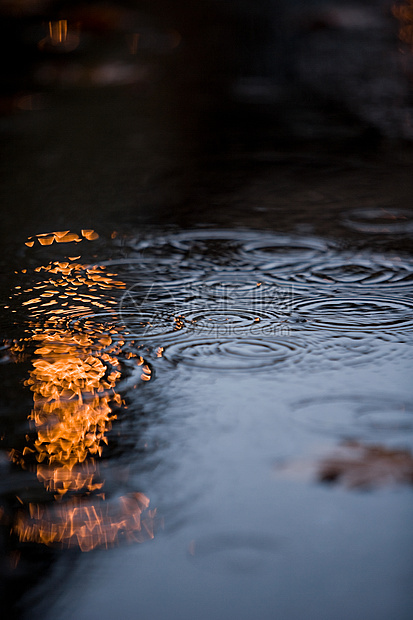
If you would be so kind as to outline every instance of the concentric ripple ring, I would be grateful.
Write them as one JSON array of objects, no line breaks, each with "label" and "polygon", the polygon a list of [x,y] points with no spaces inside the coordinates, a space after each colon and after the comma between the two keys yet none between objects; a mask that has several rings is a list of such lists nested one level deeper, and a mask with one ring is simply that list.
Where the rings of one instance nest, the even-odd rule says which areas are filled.
[{"label": "concentric ripple ring", "polygon": [[342,438],[358,438],[377,440],[400,438],[404,440],[411,439],[413,434],[413,407],[411,402],[405,402],[402,398],[384,394],[373,397],[362,394],[323,396],[299,401],[293,405],[293,419],[314,431],[336,435]]},{"label": "concentric ripple ring", "polygon": [[413,325],[413,302],[408,300],[374,297],[346,297],[330,297],[302,300],[293,304],[294,311],[298,313],[299,317],[311,327],[336,330],[357,331],[411,329]]},{"label": "concentric ripple ring", "polygon": [[173,364],[181,363],[186,365],[208,369],[225,370],[252,370],[275,365],[279,366],[291,359],[299,358],[305,354],[305,345],[298,341],[281,338],[268,340],[248,338],[236,339],[217,339],[199,338],[173,344],[166,346],[162,357]]}]

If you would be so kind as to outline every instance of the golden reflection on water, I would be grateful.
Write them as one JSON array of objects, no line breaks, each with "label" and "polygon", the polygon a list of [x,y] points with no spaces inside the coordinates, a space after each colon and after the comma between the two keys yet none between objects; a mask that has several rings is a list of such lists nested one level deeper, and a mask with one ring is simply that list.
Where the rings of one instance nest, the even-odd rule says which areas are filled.
[{"label": "golden reflection on water", "polygon": [[82,242],[82,237],[90,241],[98,239],[99,237],[98,233],[91,229],[82,229],[81,236],[68,230],[64,231],[59,231],[48,233],[41,233],[34,236],[30,236],[25,243],[26,246],[33,247],[36,241],[41,245],[51,245],[53,242],[60,243]]},{"label": "golden reflection on water", "polygon": [[116,505],[107,503],[103,500],[95,499],[91,504],[80,498],[75,498],[66,503],[47,507],[36,504],[29,504],[29,516],[22,511],[18,512],[14,530],[22,541],[38,542],[48,545],[59,545],[65,547],[71,547],[78,546],[81,551],[90,551],[98,547],[107,547],[115,546],[121,539],[130,542],[143,542],[154,537],[154,521],[156,510],[148,510],[149,500],[143,493],[133,493],[120,497]]},{"label": "golden reflection on water", "polygon": [[[30,322],[26,339],[12,343],[11,349],[16,359],[28,347],[35,346],[31,369],[25,383],[33,393],[33,407],[29,417],[35,431],[35,439],[26,436],[26,445],[21,452],[12,449],[9,457],[24,468],[35,470],[38,479],[54,497],[49,505],[30,503],[18,512],[13,529],[20,540],[64,546],[77,546],[84,552],[99,546],[112,546],[122,539],[140,542],[153,537],[153,526],[156,510],[149,510],[149,499],[141,493],[133,493],[119,498],[118,503],[108,502],[102,490],[105,483],[100,477],[98,461],[118,408],[122,406],[122,399],[115,389],[121,375],[119,357],[124,343],[121,326],[112,321],[100,324],[91,316],[96,307],[111,315],[116,299],[108,294],[114,289],[123,289],[125,285],[103,267],[82,265],[77,256],[36,268],[42,279],[27,289],[16,287],[14,296],[24,296],[21,304],[29,313]],[[68,231],[36,236],[40,243],[65,239],[77,242],[82,240]],[[142,358],[130,351],[124,357],[136,357],[143,382],[151,379],[151,369]],[[99,236],[91,230],[82,230],[83,238],[93,240]]]},{"label": "golden reflection on water", "polygon": [[[35,352],[39,357],[32,360],[33,368],[26,383],[32,389],[34,405],[30,417],[34,422],[37,433],[33,448],[24,448],[23,456],[34,450],[38,463],[46,463],[53,468],[51,482],[46,485],[48,489],[63,493],[72,488],[78,489],[78,474],[72,482],[67,475],[63,481],[61,475],[57,475],[62,485],[55,487],[57,466],[69,471],[91,456],[101,455],[102,443],[107,442],[106,433],[111,428],[111,421],[114,417],[110,403],[121,404],[121,397],[114,390],[116,383],[120,376],[118,359],[110,355],[112,339],[108,334],[84,335],[73,334],[67,330],[46,329],[42,332],[33,334],[33,340],[39,345]],[[45,480],[44,467],[40,476]]]}]

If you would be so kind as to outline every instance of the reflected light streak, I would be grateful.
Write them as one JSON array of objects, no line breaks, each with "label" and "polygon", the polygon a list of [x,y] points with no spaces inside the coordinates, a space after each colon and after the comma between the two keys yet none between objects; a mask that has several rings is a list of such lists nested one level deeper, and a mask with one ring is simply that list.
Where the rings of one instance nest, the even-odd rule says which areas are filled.
[{"label": "reflected light streak", "polygon": [[149,500],[143,493],[133,493],[119,498],[118,502],[110,504],[104,500],[88,503],[76,498],[64,504],[55,505],[51,508],[33,504],[29,504],[29,516],[19,510],[16,522],[15,530],[21,541],[34,542],[63,547],[79,547],[81,551],[87,552],[99,547],[109,548],[124,540],[128,542],[136,542],[140,543],[154,538],[154,522],[156,511],[148,509]]},{"label": "reflected light streak", "polygon": [[48,21],[48,35],[39,42],[38,46],[40,50],[47,49],[48,51],[69,52],[74,50],[78,47],[80,40],[80,34],[78,25],[72,25],[68,26],[68,22],[64,19]]},{"label": "reflected light streak", "polygon": [[[27,443],[22,452],[12,450],[9,458],[24,468],[35,469],[38,479],[55,498],[51,506],[29,503],[29,510],[20,509],[13,529],[20,540],[65,546],[79,546],[81,550],[88,551],[98,546],[110,546],[122,540],[141,542],[153,537],[153,524],[156,510],[149,510],[149,499],[140,492],[120,497],[116,506],[98,495],[105,483],[99,477],[98,461],[113,421],[117,417],[114,411],[124,403],[115,388],[121,376],[119,356],[124,344],[120,329],[114,322],[107,326],[100,325],[90,318],[80,324],[79,318],[85,312],[91,317],[95,304],[110,312],[113,301],[107,294],[110,289],[124,289],[124,283],[115,279],[116,274],[106,272],[104,267],[84,265],[73,260],[56,261],[34,269],[45,278],[27,290],[16,287],[15,296],[32,294],[33,288],[42,291],[38,296],[21,302],[30,310],[29,336],[23,342],[15,341],[10,346],[17,360],[28,345],[35,346],[32,368],[25,383],[33,393],[33,407],[29,416],[36,434],[33,440],[26,435]],[[152,377],[151,370],[143,358],[138,357],[142,381],[149,381]],[[71,234],[68,230],[52,234],[52,240],[67,239]],[[94,230],[82,230],[82,235],[90,241],[98,237]],[[50,235],[37,235],[38,240],[50,239]],[[71,324],[66,321],[73,313],[75,321]],[[50,309],[50,297],[57,308]],[[137,357],[136,353],[128,352],[127,357]],[[89,295],[91,289],[97,294]]]},{"label": "reflected light streak", "polygon": [[66,41],[67,37],[67,20],[59,20],[54,22],[49,21],[49,35],[50,39],[53,44],[57,44]]}]

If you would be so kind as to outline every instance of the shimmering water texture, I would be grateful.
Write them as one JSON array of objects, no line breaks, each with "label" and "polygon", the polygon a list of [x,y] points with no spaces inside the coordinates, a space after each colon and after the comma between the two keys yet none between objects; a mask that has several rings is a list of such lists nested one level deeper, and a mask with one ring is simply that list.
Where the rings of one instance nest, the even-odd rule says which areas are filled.
[{"label": "shimmering water texture", "polygon": [[[151,371],[142,357],[126,347],[122,335],[123,327],[117,324],[115,308],[118,303],[116,292],[124,289],[125,285],[103,266],[81,262],[81,256],[69,256],[62,260],[52,260],[46,264],[23,270],[23,280],[30,280],[29,284],[16,286],[7,309],[24,316],[20,328],[24,335],[7,342],[10,360],[30,362],[30,369],[23,382],[32,393],[33,405],[28,417],[30,422],[23,444],[9,448],[9,457],[16,466],[36,474],[38,487],[26,492],[18,512],[8,518],[11,531],[23,542],[32,542],[61,547],[78,547],[83,551],[116,545],[123,540],[143,541],[153,537],[155,511],[149,509],[149,499],[141,492],[129,492],[117,497],[108,495],[105,489],[105,480],[100,471],[100,461],[113,422],[125,404],[116,386],[124,373],[120,358],[134,365],[143,381],[151,380]],[[39,237],[40,245],[51,245],[56,238],[58,242],[79,243],[80,237],[67,231]],[[98,238],[94,231],[81,231],[90,242]],[[50,243],[42,243],[46,238]]]},{"label": "shimmering water texture", "polygon": [[294,307],[299,316],[313,327],[319,329],[339,330],[344,332],[361,331],[367,332],[376,331],[411,330],[413,323],[413,304],[409,299],[399,300],[395,298],[369,296],[357,297],[329,296],[325,298],[307,299],[298,301]]},{"label": "shimmering water texture", "polygon": [[[20,541],[64,547],[76,546],[85,551],[126,541],[142,542],[154,536],[157,511],[149,509],[149,498],[134,487],[107,493],[100,463],[110,443],[112,425],[125,415],[127,395],[181,369],[196,378],[201,371],[210,375],[258,373],[272,377],[283,373],[321,371],[373,363],[377,365],[408,355],[413,323],[413,264],[406,257],[340,249],[335,243],[318,238],[280,235],[243,230],[201,230],[133,237],[119,235],[99,246],[97,233],[84,229],[80,235],[66,231],[35,236],[26,242],[27,265],[17,273],[17,282],[5,309],[10,313],[19,336],[4,342],[2,361],[30,364],[22,380],[34,398],[26,434],[18,446],[11,445],[8,453],[15,466],[34,473],[44,500],[39,500],[39,489],[28,494],[7,524]],[[292,403],[293,421],[341,438],[378,440],[411,436],[413,429],[411,404],[397,401],[390,395],[374,398],[340,396]],[[97,242],[92,261],[86,258],[90,241]]]},{"label": "shimmering water texture", "polygon": [[201,229],[137,239],[124,238],[117,241],[120,249],[128,258],[114,258],[111,264],[128,284],[120,303],[120,317],[128,332],[153,348],[162,347],[162,359],[175,364],[221,370],[289,368],[291,361],[299,368],[311,368],[317,364],[362,363],[405,354],[413,323],[413,263],[408,257],[339,247],[335,242],[310,236],[280,235],[241,230],[205,230]]},{"label": "shimmering water texture", "polygon": [[[117,353],[122,356],[125,367],[128,355],[141,359],[142,349],[147,359],[143,365],[149,372],[141,373],[145,380],[151,377],[151,368],[164,364],[224,371],[289,369],[292,364],[304,370],[343,364],[361,364],[405,355],[409,345],[413,318],[413,263],[408,257],[339,247],[335,242],[312,236],[261,233],[248,230],[192,230],[135,237],[116,235],[110,240],[111,258],[95,255],[95,264],[88,264],[72,251],[97,239],[98,234],[91,230],[82,230],[80,235],[66,231],[38,235],[25,242],[31,252],[40,244],[48,260],[45,264],[23,269],[7,308],[29,319],[27,342],[42,339],[42,329],[68,339],[67,332],[81,340],[95,330],[112,341],[117,338]],[[70,249],[64,259],[54,260],[51,245],[66,243]],[[385,212],[391,222],[398,221],[395,214]],[[49,349],[40,347],[35,352],[46,355]],[[345,217],[351,219],[355,213],[349,212]],[[12,348],[18,349],[21,343],[15,342]]]}]

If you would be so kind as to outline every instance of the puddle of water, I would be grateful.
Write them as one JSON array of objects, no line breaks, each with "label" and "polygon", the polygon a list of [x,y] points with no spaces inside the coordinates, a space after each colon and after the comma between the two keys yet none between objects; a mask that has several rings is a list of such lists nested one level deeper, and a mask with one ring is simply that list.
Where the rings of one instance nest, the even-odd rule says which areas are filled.
[{"label": "puddle of water", "polygon": [[[25,284],[15,286],[8,311],[19,307],[19,317],[26,316],[20,327],[21,337],[8,342],[10,360],[30,362],[30,370],[23,381],[34,397],[32,409],[28,416],[30,424],[18,445],[9,447],[8,456],[16,467],[32,473],[29,484],[20,492],[18,509],[3,514],[4,522],[9,524],[11,535],[23,543],[31,543],[59,548],[75,547],[83,551],[113,546],[126,538],[138,542],[152,538],[155,511],[148,509],[150,500],[142,493],[138,492],[109,497],[102,489],[106,482],[100,468],[99,458],[123,400],[115,388],[121,376],[119,356],[124,344],[122,337],[123,327],[118,323],[114,308],[118,303],[113,293],[122,290],[125,285],[103,266],[79,262],[80,256],[69,255],[63,260],[53,260],[32,270],[23,269]],[[38,237],[41,245],[50,245],[56,240],[63,243],[80,242],[78,235],[65,232]],[[124,352],[127,358],[134,358],[146,380],[150,380],[152,372],[141,357],[129,350]],[[89,241],[98,237],[93,231],[88,231]]]},{"label": "puddle of water", "polygon": [[[27,266],[20,270],[5,309],[14,329],[2,349],[3,367],[19,373],[25,395],[31,390],[32,404],[20,431],[16,426],[3,443],[4,468],[12,468],[11,482],[1,485],[4,502],[2,520],[21,559],[24,574],[28,546],[37,546],[39,558],[49,549],[64,563],[65,550],[99,553],[110,547],[120,547],[112,559],[103,560],[107,571],[113,561],[118,572],[128,545],[168,540],[175,529],[184,538],[180,551],[187,570],[219,576],[230,591],[240,579],[285,573],[284,555],[292,554],[293,564],[311,570],[292,542],[299,531],[308,527],[321,546],[324,538],[315,521],[310,524],[302,505],[288,495],[282,477],[275,483],[270,474],[277,453],[298,456],[300,445],[349,439],[404,447],[412,444],[413,430],[411,398],[402,399],[391,378],[410,365],[413,316],[411,277],[413,266],[406,257],[340,249],[336,243],[319,238],[245,230],[204,229],[133,237],[125,233],[110,241],[87,240],[96,244],[94,253],[84,252],[82,243],[70,238],[66,252],[61,249],[60,237],[50,233],[27,250]],[[262,532],[251,530],[252,513],[262,508]],[[276,509],[275,488],[289,497]],[[313,515],[314,489],[304,479]],[[204,518],[215,523],[213,534],[205,532]],[[212,506],[222,503],[223,515],[218,519]],[[281,536],[271,528],[277,515]],[[291,528],[292,509],[301,515]],[[229,522],[237,524],[232,534],[225,534]],[[77,586],[69,584],[58,598]],[[179,488],[175,498],[169,497],[173,487]],[[372,389],[361,391],[364,379]]]},{"label": "puddle of water", "polygon": [[[0,95],[2,236],[1,275],[0,412],[0,564],[3,616],[25,620],[34,616],[62,620],[160,618],[191,620],[330,618],[410,619],[412,607],[413,498],[410,479],[413,442],[411,374],[413,298],[411,151],[401,142],[412,139],[408,49],[397,61],[397,26],[389,11],[379,18],[361,6],[323,9],[304,3],[201,2],[153,2],[134,7],[59,3],[59,15],[45,14],[42,2],[0,3],[6,18],[1,40],[7,60],[6,82]],[[274,474],[274,462],[315,471],[314,454],[331,456],[324,473],[292,481]],[[358,452],[338,466],[333,462],[343,440]],[[384,484],[368,493],[353,488],[371,474]],[[409,26],[408,13],[401,5],[393,14]],[[376,471],[390,460],[390,476]],[[408,30],[401,23],[400,38],[408,43]],[[344,484],[325,484],[336,475]]]}]

